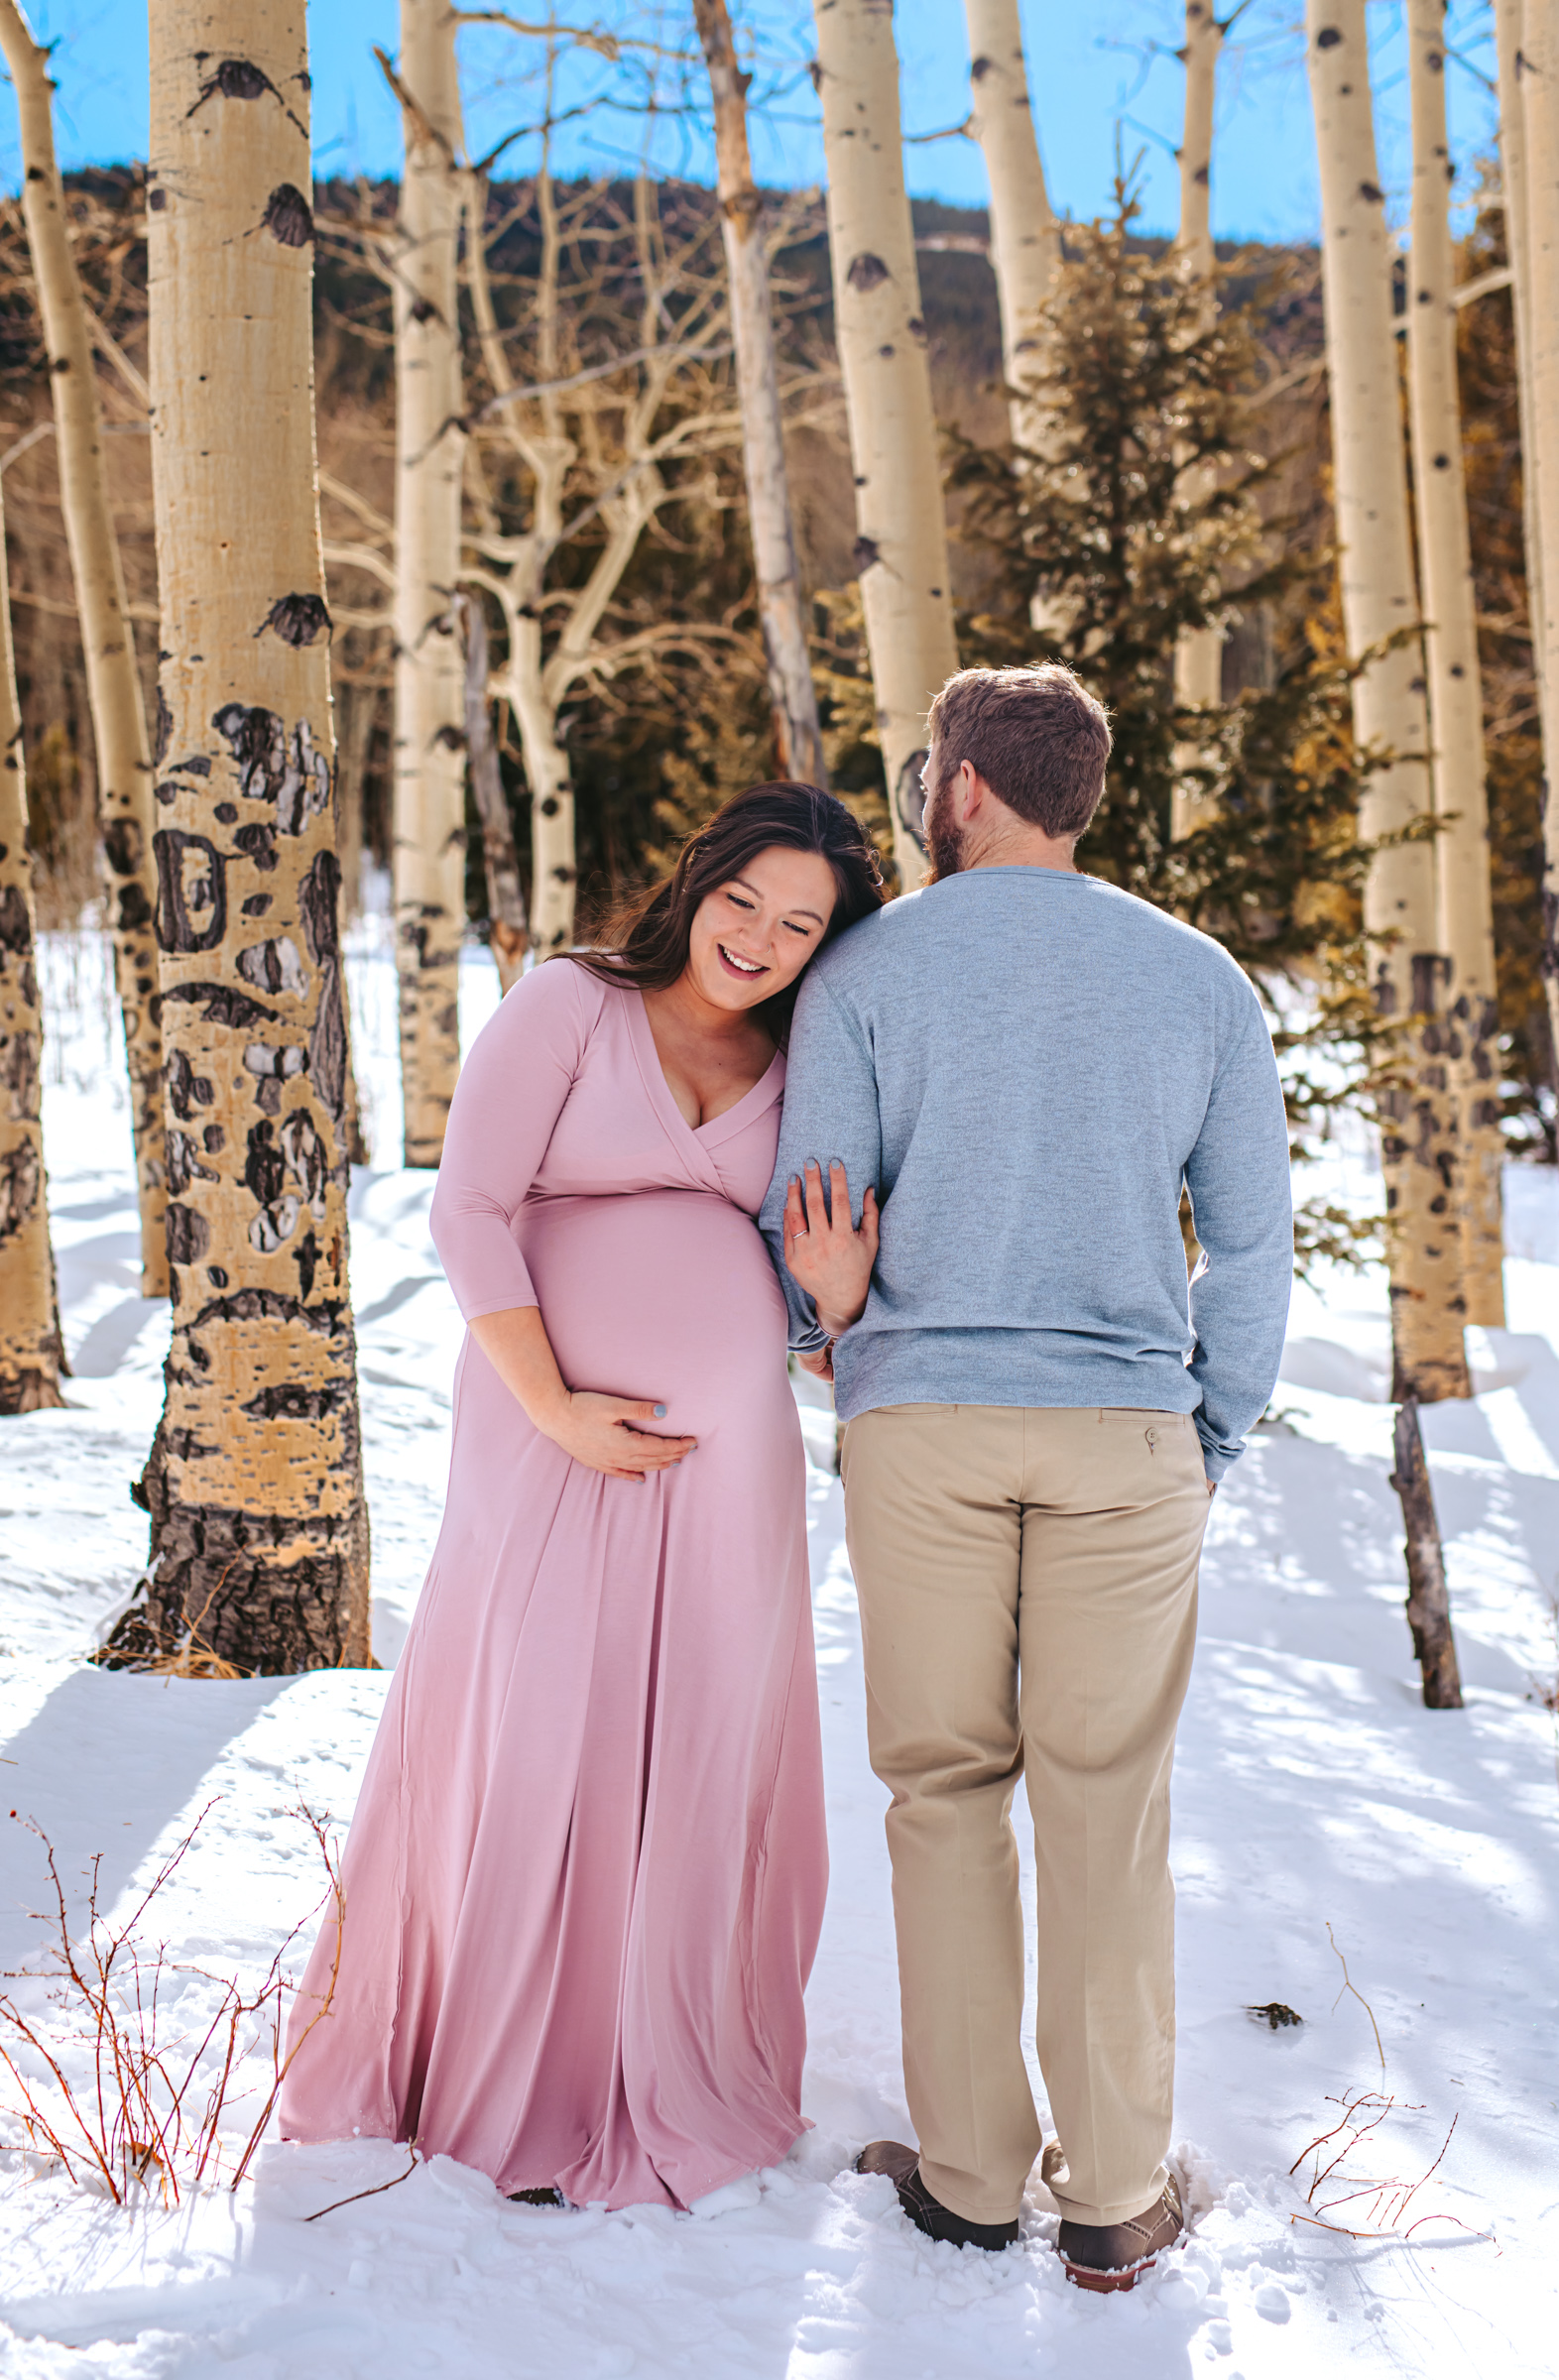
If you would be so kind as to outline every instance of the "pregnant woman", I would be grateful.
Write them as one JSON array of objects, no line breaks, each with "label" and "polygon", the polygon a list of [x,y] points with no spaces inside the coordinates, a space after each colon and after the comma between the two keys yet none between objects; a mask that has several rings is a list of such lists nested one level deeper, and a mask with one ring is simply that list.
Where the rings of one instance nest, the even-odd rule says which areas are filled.
[{"label": "pregnant woman", "polygon": [[883,898],[872,847],[845,806],[814,787],[782,782],[738,794],[686,845],[672,877],[640,904],[606,951],[555,959],[524,977],[476,1041],[453,1102],[431,1220],[436,1246],[469,1329],[455,1376],[452,1463],[443,1527],[373,1748],[344,1859],[344,1922],[323,1927],[296,2005],[281,2119],[289,2138],[392,2137],[455,2157],[532,2200],[681,2205],[783,2155],[799,2133],[804,1988],[822,1916],[826,1863],[799,1430],[785,1370],[786,1308],[755,1223],[776,1156],[787,1023],[801,970],[821,946]]}]

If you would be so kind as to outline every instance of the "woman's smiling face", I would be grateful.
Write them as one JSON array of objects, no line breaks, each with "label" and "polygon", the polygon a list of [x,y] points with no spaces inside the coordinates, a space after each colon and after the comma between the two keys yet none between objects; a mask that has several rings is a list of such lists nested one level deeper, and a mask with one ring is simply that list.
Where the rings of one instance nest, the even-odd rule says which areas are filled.
[{"label": "woman's smiling face", "polygon": [[838,897],[833,869],[821,855],[774,845],[760,852],[740,873],[706,895],[693,915],[686,972],[693,988],[712,1005],[734,1011],[752,1008],[789,986],[821,942]]}]

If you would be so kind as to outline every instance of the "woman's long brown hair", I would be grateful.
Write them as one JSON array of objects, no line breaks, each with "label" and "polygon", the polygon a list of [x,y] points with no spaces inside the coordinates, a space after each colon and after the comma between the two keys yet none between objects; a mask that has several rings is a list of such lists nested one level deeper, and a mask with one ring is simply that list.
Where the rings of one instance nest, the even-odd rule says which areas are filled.
[{"label": "woman's long brown hair", "polygon": [[[650,991],[666,989],[680,978],[688,962],[692,919],[703,898],[739,875],[765,849],[776,847],[815,853],[829,862],[836,884],[836,901],[819,949],[847,927],[882,906],[885,892],[876,854],[864,829],[842,802],[821,788],[801,782],[778,781],[753,786],[733,796],[684,845],[671,875],[612,917],[597,948],[562,954],[604,981]],[[784,1048],[800,977],[755,1009],[779,1048]]]}]

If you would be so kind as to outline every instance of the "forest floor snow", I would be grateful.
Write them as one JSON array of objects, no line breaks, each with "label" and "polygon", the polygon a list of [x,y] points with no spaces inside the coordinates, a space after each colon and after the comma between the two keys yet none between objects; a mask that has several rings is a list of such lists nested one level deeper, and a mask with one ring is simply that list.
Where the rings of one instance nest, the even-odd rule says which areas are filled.
[{"label": "forest floor snow", "polygon": [[[902,2219],[889,2185],[847,2171],[866,2137],[905,2134],[882,1792],[865,1761],[860,1644],[826,1414],[803,1412],[833,1873],[824,1939],[809,1992],[808,2133],[786,2161],[687,2215],[527,2209],[445,2158],[311,2223],[304,2217],[406,2171],[406,2152],[382,2143],[263,2147],[246,2184],[119,2209],[17,2151],[0,2155],[0,2376],[386,2380],[417,2374],[543,2380],[635,2373],[649,2380],[1174,2380],[1204,2367],[1223,2380],[1351,2373],[1546,2375],[1559,2331],[1559,2082],[1555,2069],[1556,1643],[1559,1579],[1559,1179],[1511,1169],[1510,1330],[1478,1338],[1479,1397],[1425,1415],[1468,1697],[1460,1716],[1422,1709],[1403,1616],[1399,1511],[1389,1488],[1386,1304],[1379,1273],[1299,1293],[1272,1423],[1219,1493],[1207,1541],[1200,1649],[1173,1788],[1181,1996],[1175,2152],[1193,2217],[1190,2240],[1128,2298],[1087,2297],[1063,2282],[1046,2193],[1034,2184],[1020,2249],[995,2258],[926,2243]],[[108,1674],[83,1659],[136,1580],[146,1523],[127,1497],[158,1418],[167,1313],[138,1297],[128,1134],[96,947],[58,939],[45,951],[51,1033],[47,1125],[55,1243],[71,1364],[70,1407],[0,1426],[0,1969],[37,1963],[46,1878],[29,1815],[53,1838],[77,1917],[95,1855],[101,1906],[122,1913],[207,1804],[193,1847],[155,1906],[169,1961],[255,1982],[323,1886],[300,1801],[346,1825],[389,1678],[362,1672],[219,1684]],[[353,1184],[353,1259],[380,1659],[398,1655],[439,1515],[458,1321],[426,1233],[430,1176],[394,1170],[384,1155]],[[377,1150],[397,1147],[392,967],[367,935],[352,968],[359,1056]],[[1363,2090],[1394,2102],[1382,2123],[1308,2203],[1301,2152]],[[473,953],[462,1011],[469,1031],[492,1007],[491,966]],[[1355,1149],[1326,1186],[1368,1196],[1368,1157]],[[1436,2157],[1456,2121],[1444,2158],[1387,2238],[1375,2233]],[[1247,2011],[1273,2001],[1305,2020],[1276,2031]],[[217,1986],[184,1976],[192,2011]],[[239,2080],[263,2092],[260,2052]]]}]

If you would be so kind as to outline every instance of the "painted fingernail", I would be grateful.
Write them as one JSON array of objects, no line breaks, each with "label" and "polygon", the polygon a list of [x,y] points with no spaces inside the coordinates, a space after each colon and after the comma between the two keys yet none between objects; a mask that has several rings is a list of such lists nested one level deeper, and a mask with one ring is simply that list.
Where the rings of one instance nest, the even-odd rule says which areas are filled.
[{"label": "painted fingernail", "polygon": [[657,1404],[654,1408],[654,1415],[658,1418],[665,1418],[667,1411],[666,1405],[661,1404]]}]

